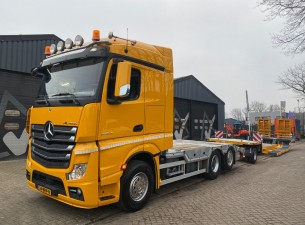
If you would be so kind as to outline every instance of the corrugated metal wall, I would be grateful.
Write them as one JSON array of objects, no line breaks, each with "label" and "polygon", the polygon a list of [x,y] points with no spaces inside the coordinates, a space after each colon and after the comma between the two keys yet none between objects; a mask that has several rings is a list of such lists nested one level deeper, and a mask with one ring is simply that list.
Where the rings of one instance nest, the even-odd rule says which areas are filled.
[{"label": "corrugated metal wall", "polygon": [[32,68],[39,66],[39,63],[45,58],[44,51],[46,45],[50,45],[57,42],[61,40],[57,36],[53,35],[0,35],[0,69],[22,72],[26,73],[30,73]]},{"label": "corrugated metal wall", "polygon": [[44,52],[45,46],[53,43],[57,43],[60,39],[54,35],[0,35],[0,160],[14,159],[26,156],[26,149],[28,137],[25,131],[26,115],[28,108],[33,105],[34,100],[37,95],[41,80],[39,77],[32,77],[30,74],[32,68],[39,66],[40,62],[45,58]]},{"label": "corrugated metal wall", "polygon": [[177,98],[175,96],[174,103],[174,138],[177,139],[202,140],[205,140],[213,135],[215,130],[217,129],[218,120],[217,115],[217,104],[212,103],[208,103],[200,101],[189,100]]},{"label": "corrugated metal wall", "polygon": [[192,75],[184,77],[176,79],[175,78],[174,85],[174,96],[175,98],[179,98],[207,103],[211,103],[216,105],[217,109],[216,108],[217,117],[215,123],[217,124],[213,127],[218,130],[223,130],[224,124],[225,115],[225,111],[224,107],[225,103],[206,87],[198,80]]},{"label": "corrugated metal wall", "polygon": [[13,72],[4,71],[0,70],[0,160],[14,159],[20,157],[25,157],[28,137],[25,131],[26,115],[28,108],[32,106],[37,95],[41,80],[39,77],[33,77],[28,74],[24,74]]}]

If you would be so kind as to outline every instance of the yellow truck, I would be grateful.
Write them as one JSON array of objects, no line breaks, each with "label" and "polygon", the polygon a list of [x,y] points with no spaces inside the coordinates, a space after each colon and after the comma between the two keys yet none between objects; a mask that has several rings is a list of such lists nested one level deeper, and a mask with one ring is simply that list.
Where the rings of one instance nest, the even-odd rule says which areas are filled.
[{"label": "yellow truck", "polygon": [[212,143],[193,141],[173,140],[173,68],[172,49],[124,39],[109,33],[108,38],[101,39],[99,30],[95,30],[91,41],[86,44],[79,34],[73,42],[71,39],[46,47],[47,57],[38,68],[33,69],[33,75],[43,77],[39,93],[34,106],[28,110],[26,126],[29,137],[26,167],[26,179],[29,187],[63,203],[82,208],[93,208],[114,203],[118,203],[121,208],[128,211],[140,210],[147,202],[153,190],[158,189],[163,185],[203,173],[210,179],[216,179],[221,169],[230,170],[235,162],[235,147],[229,144]]}]

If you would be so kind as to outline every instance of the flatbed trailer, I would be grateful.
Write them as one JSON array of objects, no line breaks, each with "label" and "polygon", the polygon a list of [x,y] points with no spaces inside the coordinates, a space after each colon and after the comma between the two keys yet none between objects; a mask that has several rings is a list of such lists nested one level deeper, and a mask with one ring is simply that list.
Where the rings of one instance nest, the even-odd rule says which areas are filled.
[{"label": "flatbed trailer", "polygon": [[235,145],[236,147],[236,151],[239,152],[240,156],[240,159],[248,161],[253,164],[256,163],[257,159],[257,155],[258,153],[262,153],[262,144],[263,143],[254,141],[237,139],[216,138],[209,138],[208,140],[211,142],[223,143]]},{"label": "flatbed trailer", "polygon": [[214,142],[224,143],[231,144],[237,146],[236,152],[240,152],[240,159],[248,161],[252,163],[254,163],[257,161],[252,158],[258,157],[254,155],[258,153],[273,156],[280,156],[290,150],[290,148],[289,143],[287,146],[287,141],[286,139],[282,142],[278,140],[282,140],[281,139],[275,138],[269,137],[271,138],[266,139],[266,144],[264,141],[264,143],[253,141],[244,140],[236,139],[214,138],[210,138],[209,141]]},{"label": "flatbed trailer", "polygon": [[161,153],[160,160],[160,171],[161,185],[164,185],[170,183],[196,175],[201,174],[205,174],[210,179],[216,179],[221,169],[226,170],[230,170],[235,162],[235,156],[236,148],[232,145],[224,143],[214,143],[201,141],[185,140],[173,140],[173,147]]}]

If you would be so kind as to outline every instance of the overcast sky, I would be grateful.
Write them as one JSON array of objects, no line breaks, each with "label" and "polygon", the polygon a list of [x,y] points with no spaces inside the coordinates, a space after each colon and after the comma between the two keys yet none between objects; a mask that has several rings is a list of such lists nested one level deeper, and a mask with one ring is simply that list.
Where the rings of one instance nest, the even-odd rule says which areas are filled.
[{"label": "overcast sky", "polygon": [[276,82],[278,75],[282,74],[287,68],[302,62],[302,56],[289,57],[284,55],[282,49],[272,47],[271,34],[279,31],[282,27],[282,20],[264,22],[265,15],[256,6],[258,0],[143,0],[109,1],[98,0],[94,1],[65,1],[61,0],[43,1],[39,0],[15,1],[7,1],[1,0],[0,17],[0,35],[19,34],[54,34],[65,40],[68,36],[73,39],[79,33],[87,40],[90,40],[92,29],[100,29],[103,37],[107,36],[109,31],[113,31],[116,36],[126,37],[126,28],[129,28],[129,38],[148,43],[172,48],[174,56],[174,76],[179,77],[189,75],[193,75],[225,102],[227,115],[234,108],[244,108],[246,104],[245,90],[248,90],[249,101],[260,101],[268,104],[280,104],[280,101],[286,101],[286,111],[291,110],[297,107],[297,96],[290,91],[282,90]]}]

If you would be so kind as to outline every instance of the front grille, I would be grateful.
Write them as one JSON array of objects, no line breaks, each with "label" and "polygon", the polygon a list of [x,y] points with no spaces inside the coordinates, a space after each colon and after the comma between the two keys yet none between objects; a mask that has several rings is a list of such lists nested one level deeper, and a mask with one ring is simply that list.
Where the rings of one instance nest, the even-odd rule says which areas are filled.
[{"label": "front grille", "polygon": [[69,167],[72,151],[75,145],[75,140],[77,129],[77,127],[58,126],[54,126],[54,132],[53,136],[51,140],[46,140],[44,133],[45,125],[38,125],[36,124],[31,126],[31,136],[33,137],[31,145],[32,145],[31,152],[32,159],[44,166],[48,168],[67,168]]},{"label": "front grille", "polygon": [[51,176],[37,171],[33,171],[32,180],[32,182],[36,184],[36,185],[40,185],[47,188],[51,189],[53,194],[55,195],[59,194],[66,195],[66,191],[65,190],[64,185],[61,179],[56,177]]}]

